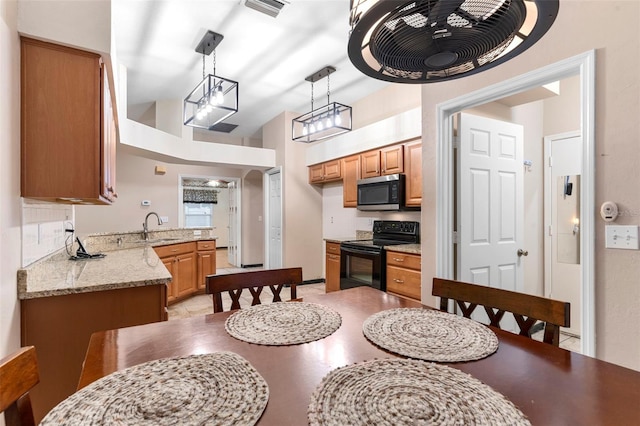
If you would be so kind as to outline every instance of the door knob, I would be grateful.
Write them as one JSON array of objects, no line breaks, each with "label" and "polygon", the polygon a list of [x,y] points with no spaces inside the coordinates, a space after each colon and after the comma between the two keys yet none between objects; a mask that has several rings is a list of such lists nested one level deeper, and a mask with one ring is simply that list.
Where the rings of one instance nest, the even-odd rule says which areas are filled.
[{"label": "door knob", "polygon": [[518,249],[517,254],[519,257],[524,256],[528,256],[528,251],[522,249]]}]

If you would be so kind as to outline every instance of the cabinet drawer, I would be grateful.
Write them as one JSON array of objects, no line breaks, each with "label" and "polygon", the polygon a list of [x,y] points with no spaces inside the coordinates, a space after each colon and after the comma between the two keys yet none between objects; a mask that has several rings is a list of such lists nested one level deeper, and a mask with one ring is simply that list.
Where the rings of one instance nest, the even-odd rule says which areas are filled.
[{"label": "cabinet drawer", "polygon": [[203,251],[214,250],[216,247],[215,240],[211,240],[207,241],[198,241],[196,242],[198,251]]},{"label": "cabinet drawer", "polygon": [[416,271],[391,266],[387,266],[387,291],[395,293],[412,298],[417,300],[421,300],[421,273]]},{"label": "cabinet drawer", "polygon": [[387,253],[387,265],[391,265],[398,266],[405,268],[413,269],[419,271],[421,270],[421,256],[389,251]]},{"label": "cabinet drawer", "polygon": [[335,254],[339,255],[340,253],[340,244],[327,242],[326,245],[326,253],[329,254]]},{"label": "cabinet drawer", "polygon": [[162,258],[169,257],[192,252],[196,250],[196,242],[188,242],[190,243],[185,243],[169,245],[165,246],[153,247],[159,257]]}]

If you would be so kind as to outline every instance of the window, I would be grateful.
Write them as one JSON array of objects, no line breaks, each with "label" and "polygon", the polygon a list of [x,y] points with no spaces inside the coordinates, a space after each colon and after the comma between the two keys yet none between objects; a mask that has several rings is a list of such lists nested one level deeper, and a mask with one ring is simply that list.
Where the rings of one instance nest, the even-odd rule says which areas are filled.
[{"label": "window", "polygon": [[185,222],[184,226],[187,228],[212,227],[212,223],[213,203],[185,203],[183,204],[184,208],[184,216]]}]

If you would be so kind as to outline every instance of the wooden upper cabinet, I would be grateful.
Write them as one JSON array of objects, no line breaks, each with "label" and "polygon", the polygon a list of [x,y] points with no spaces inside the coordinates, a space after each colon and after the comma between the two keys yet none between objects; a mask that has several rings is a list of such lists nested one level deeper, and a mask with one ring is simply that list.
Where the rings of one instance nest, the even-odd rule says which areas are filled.
[{"label": "wooden upper cabinet", "polygon": [[381,170],[381,175],[387,175],[400,173],[404,173],[404,168],[403,145],[395,145],[380,150]]},{"label": "wooden upper cabinet", "polygon": [[343,207],[357,207],[357,180],[360,179],[360,155],[355,155],[342,159],[343,177]]},{"label": "wooden upper cabinet", "polygon": [[415,141],[406,143],[404,146],[404,160],[406,176],[405,197],[405,206],[420,207],[422,202],[422,147],[421,140],[419,139]]},{"label": "wooden upper cabinet", "polygon": [[382,149],[370,151],[360,154],[361,172],[361,178],[367,178],[400,173],[404,173],[404,168],[403,145],[394,145]]},{"label": "wooden upper cabinet", "polygon": [[115,199],[115,163],[116,121],[111,102],[111,96],[101,57],[96,54],[27,38],[21,38],[21,196],[54,202],[109,204]]},{"label": "wooden upper cabinet", "polygon": [[309,167],[309,183],[313,184],[330,182],[333,181],[338,181],[342,179],[341,163],[341,159],[334,160],[312,166]]},{"label": "wooden upper cabinet", "polygon": [[362,179],[371,177],[375,177],[380,176],[380,150],[375,150],[360,154],[360,162],[361,172],[360,174]]}]

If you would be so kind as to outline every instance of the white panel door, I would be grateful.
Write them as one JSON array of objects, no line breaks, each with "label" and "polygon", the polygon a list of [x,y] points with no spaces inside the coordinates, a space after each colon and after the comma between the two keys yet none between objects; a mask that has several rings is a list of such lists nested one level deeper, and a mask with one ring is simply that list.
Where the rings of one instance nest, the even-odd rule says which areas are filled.
[{"label": "white panel door", "polygon": [[268,251],[269,255],[268,264],[268,268],[273,269],[282,267],[282,210],[281,187],[281,172],[269,174],[269,246]]},{"label": "white panel door", "polygon": [[235,266],[239,265],[238,259],[238,240],[237,236],[238,232],[238,196],[237,185],[235,181],[231,181],[228,185],[229,206],[228,211],[229,220],[228,231],[228,263]]},{"label": "white panel door", "polygon": [[[460,143],[457,152],[458,165],[457,194],[457,228],[459,239],[457,246],[457,279],[463,281],[520,292],[523,287],[522,268],[525,257],[518,254],[518,249],[527,250],[522,246],[523,232],[523,128],[519,125],[462,113],[459,122]],[[515,322],[509,314],[502,322],[503,328],[516,331]],[[488,323],[488,318],[483,311],[476,310],[475,319]]]}]

